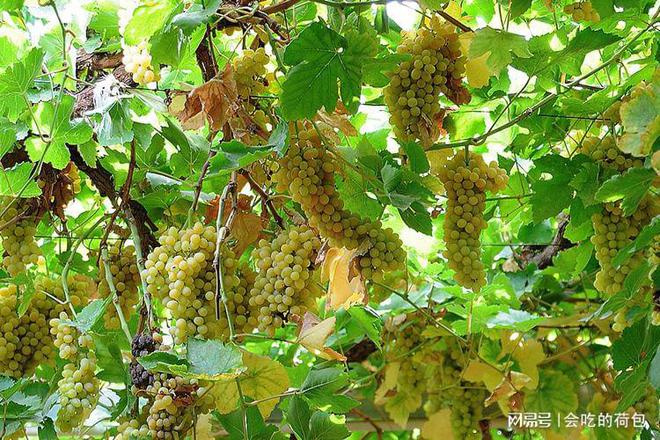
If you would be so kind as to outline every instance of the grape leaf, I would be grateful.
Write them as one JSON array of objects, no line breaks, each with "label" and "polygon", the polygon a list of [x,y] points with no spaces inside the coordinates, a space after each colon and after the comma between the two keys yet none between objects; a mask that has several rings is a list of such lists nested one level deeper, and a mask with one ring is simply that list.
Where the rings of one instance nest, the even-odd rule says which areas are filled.
[{"label": "grape leaf", "polygon": [[649,380],[656,390],[660,390],[660,348],[659,346],[652,361],[649,372]]},{"label": "grape leaf", "polygon": [[[534,192],[530,199],[534,221],[539,222],[547,218],[554,216],[570,205],[571,200],[573,199],[574,191],[570,184],[574,176],[577,171],[575,162],[557,155],[550,155],[539,158],[535,163],[534,173],[538,176],[531,186]],[[550,179],[541,179],[541,173],[551,175]]]},{"label": "grape leaf", "polygon": [[631,367],[637,368],[643,365],[656,350],[660,343],[660,327],[649,325],[646,320],[641,320],[624,330],[620,338],[613,343],[611,352],[614,368],[621,371]]},{"label": "grape leaf", "polygon": [[488,66],[492,71],[494,75],[499,76],[501,70],[512,63],[512,53],[518,57],[525,58],[531,57],[532,55],[528,48],[528,44],[523,36],[492,28],[488,26],[477,30],[469,48],[469,58],[476,58],[486,53],[490,53],[486,62]]},{"label": "grape leaf", "polygon": [[210,340],[203,340],[192,338],[187,341],[187,360],[190,365],[189,372],[198,376],[198,378],[208,380],[215,380],[227,377],[232,377],[241,365],[241,353],[235,348],[231,346],[225,345],[218,341]]},{"label": "grape leaf", "polygon": [[13,64],[0,74],[0,114],[5,114],[13,123],[26,108],[27,98],[27,93],[40,71],[44,55],[43,51],[39,49],[32,49],[23,59]]},{"label": "grape leaf", "polygon": [[339,96],[337,86],[337,80],[341,82],[341,96],[344,103],[349,104],[351,100],[359,96],[363,61],[370,59],[375,53],[374,41],[369,38],[360,38],[352,33],[347,39],[319,22],[314,22],[304,29],[287,47],[284,53],[283,61],[293,67],[288,73],[282,87],[281,104],[284,117],[289,120],[311,118],[322,106],[329,112],[334,110]]},{"label": "grape leaf", "polygon": [[621,104],[620,112],[623,128],[623,135],[618,139],[617,146],[624,152],[637,156],[646,156],[651,150],[656,140],[660,135],[660,71],[656,70],[651,83],[640,83],[632,92],[631,99]]},{"label": "grape leaf", "polygon": [[153,0],[147,3],[139,5],[133,12],[133,14],[124,31],[124,39],[127,45],[136,45],[148,39],[162,29],[167,22],[170,16],[182,8],[182,3],[175,0]]},{"label": "grape leaf", "polygon": [[33,164],[29,162],[24,162],[17,165],[10,169],[6,169],[0,168],[1,175],[0,178],[0,195],[5,196],[26,198],[35,197],[41,194],[41,190],[36,182],[31,177]]},{"label": "grape leaf", "polygon": [[[566,414],[576,411],[578,404],[578,398],[575,389],[575,385],[568,376],[561,372],[550,370],[542,370],[537,388],[529,392],[525,397],[524,411],[550,413],[554,415],[561,414]],[[556,415],[553,419],[556,424]]]},{"label": "grape leaf", "polygon": [[620,175],[616,175],[605,182],[598,190],[595,195],[596,199],[602,202],[612,202],[623,199],[621,205],[624,215],[630,215],[635,211],[641,200],[647,192],[656,176],[655,170],[644,168],[632,168],[625,173]]}]

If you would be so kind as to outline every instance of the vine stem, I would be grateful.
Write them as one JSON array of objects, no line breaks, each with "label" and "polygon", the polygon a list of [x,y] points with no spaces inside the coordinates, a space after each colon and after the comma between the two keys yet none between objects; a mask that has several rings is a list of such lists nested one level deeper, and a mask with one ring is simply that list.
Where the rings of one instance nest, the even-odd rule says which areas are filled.
[{"label": "vine stem", "polygon": [[242,169],[238,172],[249,182],[251,189],[259,195],[272,216],[279,226],[280,228],[284,229],[284,223],[282,218],[277,211],[274,206],[270,197],[262,187],[253,179],[251,175],[247,170]]},{"label": "vine stem", "polygon": [[[227,303],[226,293],[224,288],[223,271],[221,259],[221,253],[222,245],[228,236],[230,228],[237,210],[237,172],[233,171],[230,180],[226,186],[219,201],[218,213],[216,221],[217,236],[215,253],[213,263],[216,278],[215,307],[216,319],[220,319],[220,302],[222,302],[228,323],[228,327],[231,341],[235,338],[233,321]],[[232,206],[225,225],[223,225],[224,210],[225,202],[231,197]]]},{"label": "vine stem", "polygon": [[112,296],[112,302],[120,321],[120,325],[130,345],[132,338],[129,328],[120,306],[119,301],[119,297],[114,281],[110,265],[106,243],[101,248],[101,257],[105,273],[105,279],[109,287],[110,292]]},{"label": "vine stem", "polygon": [[140,278],[143,295],[143,303],[140,312],[140,321],[138,327],[138,334],[142,329],[144,317],[147,317],[148,323],[148,327],[151,328],[153,320],[153,314],[150,295],[147,289],[147,284],[143,274],[145,270],[144,264],[145,262],[145,257],[142,249],[142,245],[135,219],[131,211],[125,206],[124,213],[125,219],[128,224],[131,231],[131,237],[134,244],[136,255],[136,261]]},{"label": "vine stem", "polygon": [[580,85],[581,81],[586,79],[604,69],[611,64],[617,61],[626,50],[645,33],[655,25],[660,9],[654,15],[649,25],[634,36],[622,47],[618,50],[606,61],[591,70],[567,83],[564,84],[564,89],[550,94],[511,120],[497,127],[492,127],[484,133],[469,139],[465,139],[450,143],[440,144],[434,144],[425,151],[432,151],[444,149],[457,148],[473,145],[480,145],[491,136],[515,125],[530,116],[537,110],[547,104],[554,99],[566,93],[575,87]]},{"label": "vine stem", "polygon": [[105,215],[102,215],[87,231],[74,242],[71,251],[63,268],[61,276],[63,291],[68,305],[74,318],[77,316],[74,308],[70,300],[70,293],[68,283],[68,273],[78,248],[83,241],[91,235],[99,224],[105,219]]}]

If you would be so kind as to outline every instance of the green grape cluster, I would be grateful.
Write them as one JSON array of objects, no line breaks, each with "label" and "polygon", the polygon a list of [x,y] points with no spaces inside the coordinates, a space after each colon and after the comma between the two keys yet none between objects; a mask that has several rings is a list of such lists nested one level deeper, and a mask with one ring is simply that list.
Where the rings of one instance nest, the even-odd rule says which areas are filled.
[{"label": "green grape cluster", "polygon": [[69,318],[66,312],[61,312],[58,318],[54,318],[50,320],[50,331],[54,338],[54,346],[59,349],[59,357],[66,360],[74,360],[77,356],[79,347],[83,342],[78,339],[82,337],[74,326],[68,324]]},{"label": "green grape cluster", "polygon": [[[155,374],[155,380],[147,389],[147,394],[151,400],[146,421],[146,425],[153,439],[184,439],[193,423],[186,423],[186,416],[188,411],[194,408],[196,414],[202,414],[209,411],[213,404],[209,399],[208,389],[200,385],[196,379],[186,379],[181,377],[164,374]],[[140,427],[140,432],[144,429]]]},{"label": "green grape cluster", "polygon": [[646,420],[651,427],[657,428],[660,415],[660,406],[658,393],[652,385],[647,385],[645,392],[641,399],[637,402],[634,405],[635,412],[639,414],[644,414]]},{"label": "green grape cluster", "polygon": [[424,408],[427,414],[432,414],[443,408],[451,408],[450,420],[454,437],[456,438],[477,440],[481,438],[479,423],[483,414],[484,402],[488,394],[486,390],[474,387],[461,379],[462,373],[466,365],[465,356],[456,338],[444,338],[448,346],[443,351],[443,360],[441,366],[433,370],[433,375],[429,376],[427,388],[429,396]]},{"label": "green grape cluster", "polygon": [[[134,311],[139,300],[138,291],[138,287],[140,284],[140,277],[135,253],[135,249],[133,245],[122,245],[122,241],[117,240],[108,247],[108,260],[112,277],[113,284],[117,293],[118,301],[122,313],[125,318],[130,317]],[[100,260],[99,275],[100,280],[98,288],[99,297],[105,298],[111,295],[110,287],[106,278],[106,272],[103,261]],[[108,307],[104,316],[105,327],[108,329],[117,329],[120,325],[120,320],[115,307]]]},{"label": "green grape cluster", "polygon": [[476,292],[486,283],[483,263],[481,261],[480,232],[488,226],[484,216],[486,190],[495,193],[505,188],[508,183],[507,173],[494,162],[487,165],[481,155],[470,152],[467,160],[462,151],[446,162],[445,166],[439,170],[439,178],[443,182],[447,196],[446,214],[443,226],[446,249],[443,253],[451,269],[455,271],[454,279],[463,286]]},{"label": "green grape cluster", "polygon": [[622,152],[617,146],[613,136],[606,136],[601,139],[595,136],[588,136],[583,142],[580,151],[584,154],[590,157],[604,167],[613,169],[619,172],[623,172],[633,167],[639,167],[643,166],[643,160]]},{"label": "green grape cluster", "polygon": [[564,7],[564,12],[571,15],[574,21],[578,22],[587,21],[596,23],[600,21],[600,16],[598,12],[594,9],[592,3],[589,1],[579,1],[574,3],[569,4]]},{"label": "green grape cluster", "polygon": [[[220,318],[216,320],[215,307],[216,275],[213,266],[217,235],[214,226],[205,226],[198,222],[188,229],[182,230],[173,227],[164,232],[159,239],[160,245],[151,252],[146,261],[143,276],[146,282],[148,292],[162,302],[171,319],[170,332],[176,344],[184,343],[189,337],[214,338],[227,336],[229,328],[225,313],[220,313]],[[248,312],[247,297],[235,294],[240,285],[240,279],[237,273],[238,262],[232,250],[224,245],[221,255],[224,294],[227,300],[227,308],[233,313]],[[232,321],[249,323],[246,315],[244,319],[234,319]],[[249,327],[236,329],[241,332],[250,331]]]},{"label": "green grape cluster", "polygon": [[[43,276],[38,276],[34,282],[35,291],[25,313],[19,316],[18,311],[18,306],[20,298],[18,289],[16,285],[10,285],[0,288],[0,352],[0,374],[16,377],[30,376],[38,366],[50,364],[55,357],[54,342],[49,325],[52,319],[59,318],[65,307],[65,295],[62,285],[61,278],[53,279]],[[85,304],[94,288],[94,284],[92,280],[81,275],[69,275],[68,280],[71,303],[77,306],[81,306]],[[64,353],[68,353],[68,349],[64,348]],[[65,339],[63,334],[61,341]]]},{"label": "green grape cluster", "polygon": [[[265,94],[267,90],[267,85],[264,79],[267,71],[267,66],[269,62],[269,58],[262,46],[256,50],[249,49],[244,51],[241,56],[234,59],[232,63],[237,90],[239,97],[245,101],[250,102],[252,96]],[[253,110],[254,106],[248,109]]]},{"label": "green grape cluster", "polygon": [[249,295],[249,305],[258,311],[257,323],[259,330],[271,333],[282,326],[290,314],[301,315],[308,309],[313,307],[317,298],[321,295],[321,288],[314,272],[314,263],[321,246],[321,242],[312,229],[306,226],[292,226],[282,231],[272,241],[261,239],[252,254],[258,271]]},{"label": "green grape cluster", "polygon": [[97,405],[100,389],[100,382],[95,373],[96,367],[96,359],[94,354],[91,350],[86,353],[86,357],[80,359],[76,362],[66,364],[62,372],[62,378],[58,382],[58,389],[60,393],[60,408],[57,415],[57,426],[63,432],[69,432],[82,426]]},{"label": "green grape cluster", "polygon": [[[4,253],[2,262],[9,275],[13,277],[25,272],[32,265],[37,265],[43,259],[41,250],[35,240],[36,226],[32,220],[28,219],[24,219],[6,226],[0,232],[0,236]],[[0,211],[4,211],[7,204],[11,203],[2,217],[0,220],[0,225],[11,221],[22,214],[21,208],[17,206],[17,202],[12,203],[9,197],[0,197]]]},{"label": "green grape cluster", "polygon": [[152,440],[153,438],[152,434],[146,423],[138,419],[129,419],[121,422],[117,429],[117,434],[114,438],[114,440]]},{"label": "green grape cluster", "polygon": [[458,35],[450,24],[443,22],[437,17],[433,17],[428,26],[405,35],[397,49],[399,54],[410,54],[412,58],[399,64],[390,74],[390,83],[384,90],[384,98],[391,115],[390,122],[397,137],[404,140],[419,139],[427,143],[435,142],[439,134],[437,118],[443,113],[438,97],[443,94],[456,104],[464,104],[470,101],[470,95],[462,84],[462,78],[465,71],[465,59],[462,55]]},{"label": "green grape cluster", "polygon": [[318,134],[314,129],[301,130],[291,135],[298,140],[292,143],[286,155],[278,163],[272,178],[279,192],[288,190],[294,201],[300,204],[308,218],[310,225],[318,230],[323,238],[328,238],[332,246],[361,250],[358,260],[358,266],[363,277],[368,280],[382,281],[383,273],[404,269],[406,256],[401,241],[391,228],[383,228],[380,222],[363,218],[346,210],[335,188],[335,176],[339,171],[336,161],[322,144]]},{"label": "green grape cluster", "polygon": [[144,41],[136,46],[125,45],[123,48],[123,55],[122,62],[126,71],[132,74],[132,78],[135,83],[142,85],[147,85],[155,82],[159,80],[158,74],[154,72],[152,64],[152,58],[149,52],[147,42]]}]

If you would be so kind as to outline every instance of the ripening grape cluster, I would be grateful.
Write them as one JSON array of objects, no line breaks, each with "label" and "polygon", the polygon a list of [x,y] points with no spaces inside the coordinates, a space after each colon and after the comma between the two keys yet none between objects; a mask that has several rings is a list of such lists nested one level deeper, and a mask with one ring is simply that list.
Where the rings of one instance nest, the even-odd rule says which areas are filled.
[{"label": "ripening grape cluster", "polygon": [[[129,319],[135,308],[139,300],[138,293],[138,287],[140,283],[140,278],[135,253],[135,249],[133,245],[123,245],[123,241],[117,240],[108,247],[108,260],[112,277],[113,284],[117,293],[119,306],[124,318]],[[99,295],[103,298],[110,296],[111,292],[109,284],[106,278],[106,271],[102,259],[100,260],[99,275],[100,280],[98,288]],[[120,320],[115,307],[108,306],[104,318],[106,328],[111,329],[117,329],[120,325]]]},{"label": "ripening grape cluster", "polygon": [[131,362],[129,371],[131,376],[132,390],[135,395],[138,390],[145,390],[148,386],[152,384],[154,380],[154,376],[137,361],[138,358],[144,356],[157,350],[161,349],[162,337],[159,333],[150,334],[145,332],[135,335],[132,341],[131,348],[131,353],[133,357],[133,361]]},{"label": "ripening grape cluster", "polygon": [[444,338],[447,343],[447,347],[443,352],[443,361],[442,366],[433,369],[433,375],[429,377],[428,386],[429,397],[425,405],[425,410],[429,415],[438,411],[443,408],[451,408],[451,415],[450,419],[454,438],[478,440],[482,438],[479,428],[479,422],[482,417],[484,402],[488,395],[485,389],[478,388],[460,379],[465,366],[464,354],[455,338]]},{"label": "ripening grape cluster", "polygon": [[[149,294],[161,301],[172,321],[170,332],[176,344],[184,343],[189,337],[214,338],[227,336],[229,327],[224,311],[220,314],[220,318],[216,319],[215,301],[216,289],[216,276],[213,266],[217,235],[214,226],[205,226],[198,222],[188,229],[182,230],[172,227],[163,233],[159,239],[160,245],[150,253],[145,264],[145,270],[143,274]],[[238,262],[234,253],[229,247],[223,246],[221,256],[224,295],[227,299],[227,307],[231,313],[239,311],[247,311],[247,297],[235,294],[241,280],[237,274]],[[243,333],[250,328],[237,328]]]},{"label": "ripening grape cluster", "polygon": [[290,314],[302,316],[305,310],[314,306],[316,299],[322,294],[318,279],[314,275],[314,262],[322,244],[313,230],[306,226],[293,226],[282,231],[272,241],[261,239],[252,253],[258,272],[249,295],[250,306],[258,310],[257,323],[259,330],[271,333],[282,326]]},{"label": "ripening grape cluster", "polygon": [[484,216],[486,191],[495,193],[507,187],[508,179],[505,170],[499,168],[495,162],[486,164],[481,155],[470,152],[467,161],[463,152],[458,152],[439,171],[439,178],[443,182],[447,196],[446,214],[443,226],[446,249],[443,253],[451,269],[455,271],[454,279],[463,286],[476,292],[486,283],[483,263],[481,261],[480,232],[488,226]]},{"label": "ripening grape cluster", "polygon": [[147,42],[144,41],[135,46],[124,45],[123,50],[123,55],[122,62],[126,71],[132,74],[132,78],[135,83],[142,85],[148,85],[159,80],[158,74],[153,70],[152,59],[148,49]]},{"label": "ripening grape cluster", "polygon": [[97,405],[100,389],[100,382],[96,375],[96,359],[94,351],[90,350],[76,362],[66,364],[62,372],[62,378],[58,382],[58,389],[60,393],[59,402],[61,406],[57,416],[57,426],[63,432],[69,432],[82,426]]},{"label": "ripening grape cluster", "polygon": [[[24,219],[6,226],[0,232],[0,236],[4,253],[2,262],[9,275],[13,277],[18,275],[26,271],[29,266],[38,264],[42,255],[41,251],[35,239],[36,229],[36,225],[31,219]],[[12,203],[10,198],[4,197],[0,197],[0,212],[5,210],[6,206],[11,203],[0,220],[0,224],[4,224],[11,221],[23,213],[23,211],[17,202]]]},{"label": "ripening grape cluster", "polygon": [[419,139],[433,142],[438,136],[433,134],[438,124],[436,120],[441,112],[439,97],[441,93],[457,104],[464,104],[470,101],[470,95],[462,84],[462,77],[465,72],[465,59],[462,55],[458,35],[450,24],[443,22],[437,17],[433,17],[428,26],[411,33],[405,34],[396,51],[401,54],[410,54],[412,58],[399,64],[390,74],[390,83],[384,90],[384,98],[391,114],[390,121],[396,136],[400,139]]},{"label": "ripening grape cluster", "polygon": [[336,161],[326,150],[314,129],[299,130],[291,138],[297,138],[297,142],[292,142],[286,155],[279,161],[273,177],[277,190],[281,192],[288,190],[294,201],[300,204],[308,218],[310,225],[318,230],[322,237],[329,239],[331,245],[351,249],[359,248],[365,252],[357,259],[362,276],[368,280],[382,281],[383,273],[402,269],[405,264],[406,255],[400,239],[391,228],[383,228],[380,222],[363,218],[344,209],[344,205],[335,188],[335,174],[340,171]]},{"label": "ripening grape cluster", "polygon": [[259,101],[259,96],[267,94],[268,82],[266,77],[269,58],[264,48],[261,47],[255,50],[248,49],[232,61],[232,65],[238,96],[241,101],[243,108],[250,118],[244,118],[243,122],[245,125],[244,129],[240,129],[234,124],[234,132],[243,141],[251,145],[256,145],[262,142],[268,131],[269,117]]},{"label": "ripening grape cluster", "polygon": [[62,311],[58,318],[54,318],[50,320],[50,331],[54,338],[54,345],[59,351],[60,358],[67,360],[75,360],[79,352],[79,347],[84,347],[89,348],[91,342],[88,335],[82,335],[75,327],[68,323],[70,319],[66,312]]},{"label": "ripening grape cluster", "polygon": [[579,1],[574,3],[569,4],[564,7],[564,12],[571,15],[574,21],[579,22],[585,21],[594,22],[600,22],[600,16],[598,12],[594,9],[592,3],[589,1]]},{"label": "ripening grape cluster", "polygon": [[619,172],[623,172],[630,168],[643,166],[643,160],[622,152],[617,146],[613,136],[606,136],[601,139],[595,136],[588,136],[583,142],[580,151],[604,167],[613,169]]},{"label": "ripening grape cluster", "polygon": [[[0,374],[18,378],[31,375],[39,365],[46,365],[51,363],[55,356],[54,339],[51,335],[49,324],[52,319],[57,319],[64,310],[65,295],[60,279],[53,279],[41,276],[34,281],[35,292],[25,313],[19,316],[18,307],[20,295],[16,285],[10,285],[0,288]],[[69,276],[69,285],[71,302],[81,306],[89,297],[90,290],[94,285],[93,281],[83,276]],[[64,349],[64,353],[68,353],[68,349]]]}]

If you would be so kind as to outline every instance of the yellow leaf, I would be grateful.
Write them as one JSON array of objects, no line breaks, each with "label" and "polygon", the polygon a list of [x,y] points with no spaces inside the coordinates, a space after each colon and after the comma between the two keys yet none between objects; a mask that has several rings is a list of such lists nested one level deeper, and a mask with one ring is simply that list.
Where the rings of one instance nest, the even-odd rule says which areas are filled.
[{"label": "yellow leaf", "polygon": [[445,13],[458,20],[463,19],[470,18],[468,17],[462,17],[462,10],[460,4],[453,0],[451,0],[447,6],[444,10]]},{"label": "yellow leaf", "polygon": [[364,283],[359,274],[352,275],[351,267],[354,263],[354,258],[357,252],[342,248],[330,248],[326,254],[321,270],[321,277],[323,282],[329,281],[328,290],[328,306],[334,310],[341,308],[349,308],[351,305],[363,303],[365,299],[365,288]]},{"label": "yellow leaf", "polygon": [[213,438],[213,429],[212,425],[213,417],[209,414],[204,414],[197,417],[197,420],[195,426],[195,430],[196,438],[203,439],[207,439]]},{"label": "yellow leaf", "polygon": [[392,420],[404,429],[406,427],[410,414],[419,409],[422,403],[422,398],[421,393],[404,390],[398,390],[396,394],[388,399],[385,405],[385,409]]},{"label": "yellow leaf", "polygon": [[430,165],[430,169],[431,173],[435,175],[439,174],[441,170],[445,167],[449,159],[453,154],[453,150],[449,149],[443,149],[441,150],[435,150],[426,152],[427,158]]},{"label": "yellow leaf", "polygon": [[310,312],[306,312],[301,325],[297,343],[301,344],[308,350],[316,355],[325,359],[332,360],[345,361],[346,357],[325,345],[329,336],[333,333],[335,329],[336,317],[331,317],[321,321],[317,316]]},{"label": "yellow leaf", "polygon": [[400,368],[400,362],[393,362],[386,364],[384,370],[384,379],[375,394],[374,402],[378,405],[383,405],[387,402],[386,396],[390,391],[395,389],[397,384]]},{"label": "yellow leaf", "polygon": [[451,409],[445,408],[436,413],[429,416],[428,420],[423,424],[421,434],[423,439],[430,440],[454,440],[454,435],[451,423]]},{"label": "yellow leaf", "polygon": [[537,387],[539,380],[538,364],[545,359],[545,355],[542,344],[534,339],[530,339],[523,342],[519,348],[513,352],[513,357],[519,364],[521,372],[527,375],[532,380],[525,386],[530,389],[534,389]]},{"label": "yellow leaf", "polygon": [[494,368],[482,362],[473,359],[463,373],[463,379],[473,382],[483,382],[488,390],[491,391],[503,380],[503,374],[498,371]]},{"label": "yellow leaf", "polygon": [[530,377],[522,373],[513,371],[509,373],[508,377],[503,377],[502,381],[493,389],[490,396],[485,400],[485,406],[508,399],[519,391],[531,381]]},{"label": "yellow leaf", "polygon": [[464,32],[459,37],[459,41],[462,53],[466,55],[466,76],[469,85],[475,88],[479,88],[488,84],[490,78],[494,73],[487,65],[486,61],[492,53],[489,51],[475,58],[471,58],[469,54],[469,49],[475,34],[471,32]]},{"label": "yellow leaf", "polygon": [[[242,358],[245,371],[236,379],[240,380],[241,389],[244,395],[256,400],[267,399],[257,405],[263,417],[267,418],[279,401],[279,398],[271,398],[286,391],[289,386],[289,379],[285,369],[280,363],[269,358],[244,351]],[[239,407],[239,395],[236,380],[216,382],[210,392],[215,396],[216,409],[222,414],[228,414]]]}]

